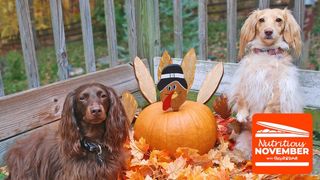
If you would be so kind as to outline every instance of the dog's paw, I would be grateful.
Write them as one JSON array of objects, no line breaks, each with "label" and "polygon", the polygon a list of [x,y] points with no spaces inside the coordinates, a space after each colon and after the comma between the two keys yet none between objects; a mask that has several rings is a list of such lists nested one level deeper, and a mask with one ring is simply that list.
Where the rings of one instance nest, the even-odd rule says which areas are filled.
[{"label": "dog's paw", "polygon": [[236,116],[237,121],[241,123],[246,123],[248,119],[249,113],[247,111],[243,110],[241,111],[239,111]]}]

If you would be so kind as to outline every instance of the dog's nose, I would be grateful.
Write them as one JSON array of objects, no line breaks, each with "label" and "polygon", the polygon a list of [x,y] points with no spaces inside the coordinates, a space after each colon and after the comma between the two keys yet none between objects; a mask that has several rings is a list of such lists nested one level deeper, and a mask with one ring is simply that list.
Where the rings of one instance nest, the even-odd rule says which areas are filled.
[{"label": "dog's nose", "polygon": [[273,30],[268,29],[264,31],[265,35],[267,36],[271,36],[273,34]]},{"label": "dog's nose", "polygon": [[91,114],[95,116],[101,115],[100,114],[102,111],[100,107],[98,106],[93,106],[90,111],[91,111]]}]

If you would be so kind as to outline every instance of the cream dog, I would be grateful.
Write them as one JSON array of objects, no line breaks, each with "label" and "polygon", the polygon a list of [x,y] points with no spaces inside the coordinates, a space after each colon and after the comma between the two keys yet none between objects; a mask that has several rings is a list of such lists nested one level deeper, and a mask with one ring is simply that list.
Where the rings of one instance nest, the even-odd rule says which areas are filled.
[{"label": "cream dog", "polygon": [[237,137],[236,144],[236,148],[244,152],[247,158],[251,158],[251,117],[256,113],[280,113],[303,112],[303,106],[299,90],[298,72],[296,68],[292,63],[292,53],[296,56],[300,56],[301,47],[300,28],[289,10],[273,9],[266,9],[262,10],[255,10],[247,19],[241,29],[239,54],[241,61],[233,79],[230,90],[228,93],[229,102],[233,107],[233,111],[237,113],[237,120],[242,123],[245,130]]}]

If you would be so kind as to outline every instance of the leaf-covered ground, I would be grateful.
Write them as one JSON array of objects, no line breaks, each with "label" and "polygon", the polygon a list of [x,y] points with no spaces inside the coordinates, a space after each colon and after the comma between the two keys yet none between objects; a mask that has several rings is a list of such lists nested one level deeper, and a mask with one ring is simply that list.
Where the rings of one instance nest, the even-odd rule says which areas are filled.
[{"label": "leaf-covered ground", "polygon": [[[252,173],[252,162],[244,159],[239,151],[233,149],[234,142],[232,140],[235,133],[234,128],[236,126],[230,127],[230,124],[235,121],[233,118],[223,119],[218,116],[216,116],[218,124],[218,132],[219,138],[215,146],[207,154],[199,155],[196,149],[184,148],[178,148],[174,154],[170,154],[165,150],[152,150],[143,138],[136,140],[132,137],[134,132],[131,131],[130,141],[127,142],[125,146],[131,153],[131,157],[128,161],[128,170],[125,172],[126,178],[138,180],[143,179],[217,179],[221,180],[226,179],[319,179],[320,175],[278,175],[256,174]],[[315,149],[314,156],[316,157],[320,157],[320,152]],[[318,164],[314,163],[314,169],[319,168]]]},{"label": "leaf-covered ground", "polygon": [[[314,152],[314,156],[313,175],[279,175],[257,174],[252,173],[252,162],[243,158],[240,152],[233,149],[234,145],[233,138],[237,132],[237,125],[234,118],[224,119],[217,115],[216,118],[218,125],[218,139],[216,145],[208,153],[200,155],[197,150],[184,147],[178,148],[174,154],[169,154],[169,152],[165,150],[152,150],[143,138],[136,140],[133,137],[133,130],[130,131],[130,139],[126,142],[125,147],[131,155],[127,162],[127,169],[124,173],[126,179],[138,180],[165,179],[212,179],[223,180],[234,179],[238,180],[251,179],[304,179],[313,180],[320,179],[319,173],[320,169],[320,151],[315,149]],[[0,167],[0,180],[4,179],[8,174],[6,167]]]}]

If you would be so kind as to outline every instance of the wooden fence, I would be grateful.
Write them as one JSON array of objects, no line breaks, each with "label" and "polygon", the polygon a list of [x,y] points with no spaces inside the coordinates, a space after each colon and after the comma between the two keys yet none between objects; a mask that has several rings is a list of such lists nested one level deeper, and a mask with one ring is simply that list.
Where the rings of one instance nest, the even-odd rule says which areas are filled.
[{"label": "wooden fence", "polygon": [[[16,5],[19,22],[20,35],[23,54],[28,80],[29,90],[11,95],[5,95],[0,71],[0,97],[0,117],[0,164],[3,163],[2,158],[7,149],[16,139],[36,130],[44,127],[55,125],[61,116],[62,104],[67,93],[71,90],[84,83],[93,82],[99,82],[112,87],[120,94],[126,90],[135,93],[139,90],[134,75],[131,64],[119,65],[117,47],[114,4],[113,0],[104,0],[106,19],[106,31],[111,68],[97,72],[96,70],[93,37],[92,32],[91,15],[88,0],[80,0],[80,9],[85,59],[87,75],[69,79],[68,67],[68,58],[66,50],[65,35],[61,4],[61,0],[50,0],[50,4],[55,48],[57,59],[59,77],[61,81],[42,87],[40,85],[36,54],[33,39],[34,36],[31,25],[28,0],[16,0]],[[128,35],[129,53],[132,60],[136,56],[148,59],[149,65],[151,72],[156,67],[158,62],[156,57],[161,55],[160,48],[159,5],[158,0],[125,0],[125,7],[128,24]],[[232,62],[236,62],[237,16],[237,1],[233,0],[227,0],[227,23],[228,53],[226,68],[226,74],[225,78],[222,82],[227,83],[237,65]],[[198,8],[199,24],[199,40],[198,59],[207,60],[208,56],[208,32],[207,23],[208,19],[207,6],[208,0],[198,0],[199,4]],[[319,89],[314,91],[314,88],[319,88],[320,73],[315,71],[304,71],[300,74],[305,81],[306,90],[309,105],[315,107],[320,107],[320,94]],[[183,40],[182,5],[180,0],[173,0],[174,10],[174,33],[175,57],[182,58]],[[303,5],[302,0],[295,0],[294,14],[301,25],[303,20],[301,10]],[[214,63],[210,61],[199,61],[197,67],[211,67]],[[267,8],[271,0],[259,0],[259,8]],[[196,76],[199,82],[203,80],[198,78],[202,76],[198,73]],[[222,88],[228,87],[223,84]],[[198,90],[195,86],[194,90]]]}]

